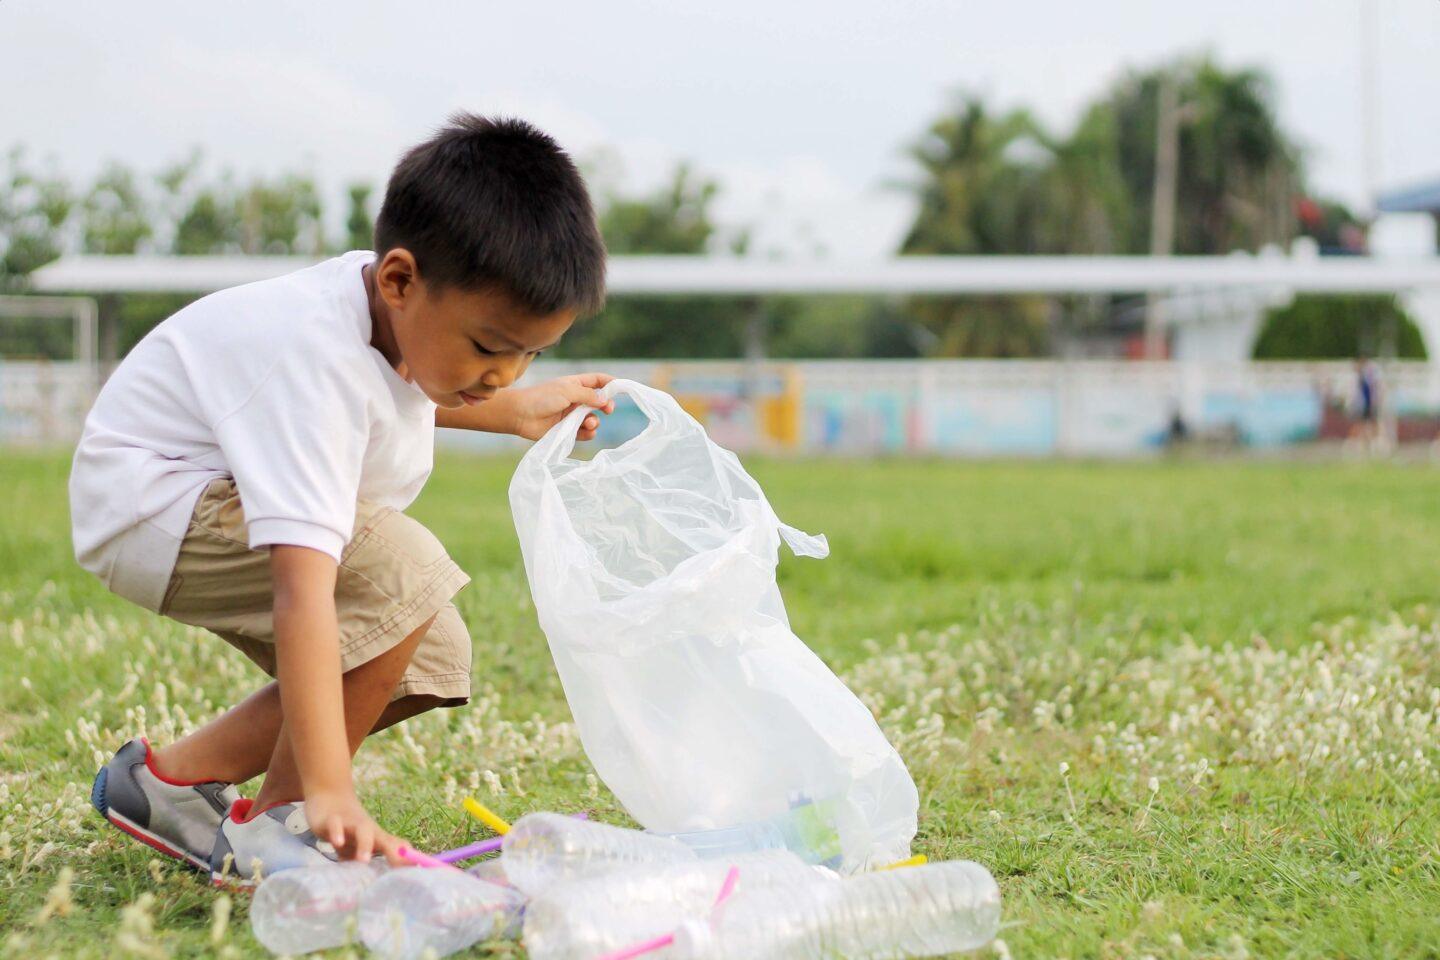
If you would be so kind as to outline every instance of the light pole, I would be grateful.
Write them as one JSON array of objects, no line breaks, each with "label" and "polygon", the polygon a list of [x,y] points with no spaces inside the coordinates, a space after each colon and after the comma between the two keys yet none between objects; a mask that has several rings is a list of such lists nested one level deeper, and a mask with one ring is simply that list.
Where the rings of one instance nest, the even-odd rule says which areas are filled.
[{"label": "light pole", "polygon": [[1362,71],[1361,81],[1362,143],[1362,156],[1366,211],[1371,222],[1375,219],[1380,169],[1379,143],[1378,90],[1379,0],[1359,0]]}]

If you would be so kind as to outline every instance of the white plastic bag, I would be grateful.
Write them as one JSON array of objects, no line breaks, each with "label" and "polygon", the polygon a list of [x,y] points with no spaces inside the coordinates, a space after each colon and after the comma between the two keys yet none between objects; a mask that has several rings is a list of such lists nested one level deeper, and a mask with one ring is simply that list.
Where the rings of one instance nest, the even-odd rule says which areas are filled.
[{"label": "white plastic bag", "polygon": [[635,819],[648,829],[667,833],[704,830],[783,817],[791,807],[807,803],[834,815],[846,870],[905,858],[916,829],[917,795],[913,780],[866,708],[791,631],[774,575],[782,538],[798,556],[825,557],[828,544],[780,522],[762,492],[733,454],[715,445],[670,395],[631,381],[615,380],[604,390],[608,396],[629,395],[651,421],[639,436],[586,462],[569,458],[584,409],[577,409],[530,449],[511,480],[510,498],[534,602],[588,757],[601,777]]}]

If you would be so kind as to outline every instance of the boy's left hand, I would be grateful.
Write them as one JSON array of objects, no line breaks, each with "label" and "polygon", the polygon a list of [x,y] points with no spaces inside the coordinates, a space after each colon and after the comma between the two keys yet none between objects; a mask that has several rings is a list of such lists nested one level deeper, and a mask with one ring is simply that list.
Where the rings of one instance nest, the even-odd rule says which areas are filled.
[{"label": "boy's left hand", "polygon": [[[598,391],[615,378],[603,373],[586,373],[558,378],[532,387],[506,389],[488,403],[502,402],[507,406],[511,425],[510,432],[533,441],[539,439],[552,427],[578,406],[593,406],[598,413],[610,414],[614,409],[614,400],[604,400]],[[578,441],[590,440],[595,436],[599,423],[598,416],[593,412],[582,420],[576,435]]]}]

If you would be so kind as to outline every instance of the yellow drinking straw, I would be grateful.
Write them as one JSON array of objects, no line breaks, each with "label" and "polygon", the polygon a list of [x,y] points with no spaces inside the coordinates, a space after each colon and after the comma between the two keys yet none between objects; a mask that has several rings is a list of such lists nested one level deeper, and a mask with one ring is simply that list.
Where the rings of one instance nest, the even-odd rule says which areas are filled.
[{"label": "yellow drinking straw", "polygon": [[911,857],[876,868],[878,870],[890,870],[923,865],[928,862],[928,857],[922,853]]},{"label": "yellow drinking straw", "polygon": [[510,824],[472,797],[466,796],[462,803],[464,810],[496,833],[502,836],[508,833],[511,828]]}]

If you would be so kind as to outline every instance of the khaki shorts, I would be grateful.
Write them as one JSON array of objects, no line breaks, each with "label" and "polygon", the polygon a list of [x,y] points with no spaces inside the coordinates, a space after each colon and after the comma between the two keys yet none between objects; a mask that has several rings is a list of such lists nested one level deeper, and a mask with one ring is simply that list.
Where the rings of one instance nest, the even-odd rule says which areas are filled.
[{"label": "khaki shorts", "polygon": [[[361,501],[357,509],[354,532],[341,555],[335,590],[342,668],[346,672],[380,655],[434,617],[391,699],[419,694],[440,697],[448,707],[466,703],[470,694],[471,640],[451,599],[470,579],[450,558],[437,538],[416,520],[391,508]],[[233,645],[273,678],[276,667],[272,583],[268,550],[250,550],[241,503],[232,478],[213,479],[198,500],[160,609],[164,616],[211,631]]]}]

